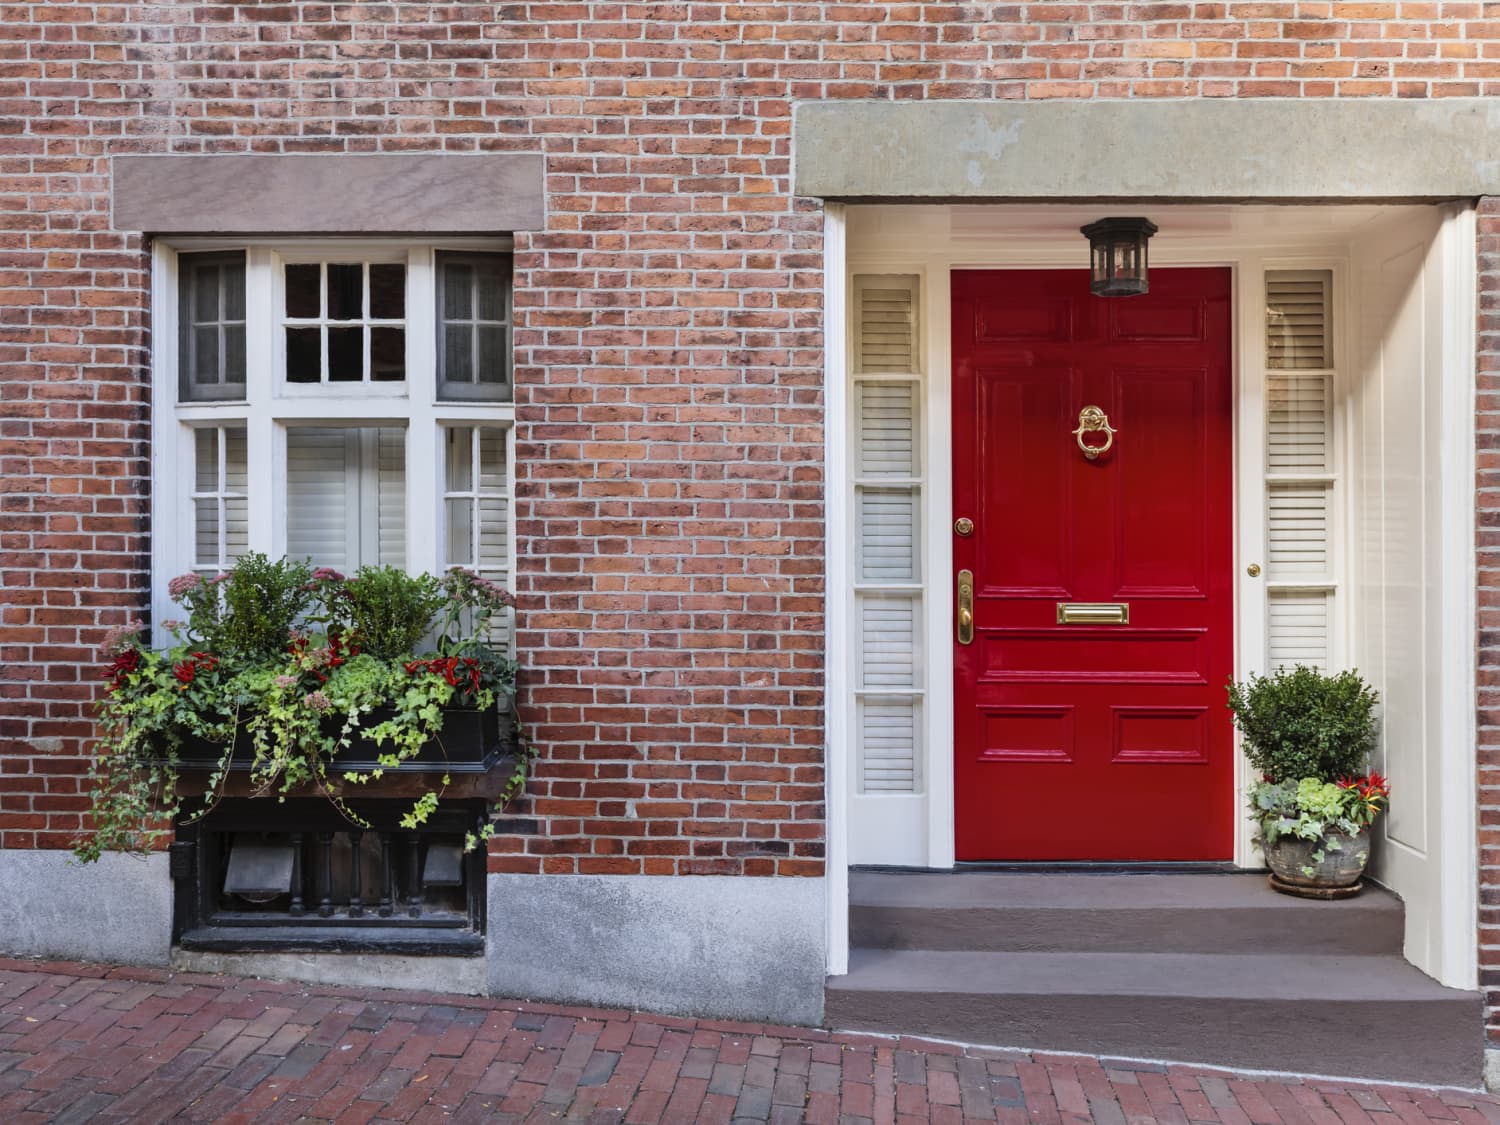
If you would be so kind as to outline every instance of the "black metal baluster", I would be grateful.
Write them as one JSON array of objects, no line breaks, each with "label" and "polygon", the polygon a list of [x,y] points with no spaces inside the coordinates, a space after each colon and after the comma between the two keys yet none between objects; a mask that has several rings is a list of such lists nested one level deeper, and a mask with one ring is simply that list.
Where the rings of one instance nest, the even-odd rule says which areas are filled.
[{"label": "black metal baluster", "polygon": [[408,894],[407,911],[409,916],[413,918],[420,917],[422,903],[420,879],[420,837],[413,832],[406,840],[408,882],[407,889]]},{"label": "black metal baluster", "polygon": [[332,849],[333,833],[326,832],[317,834],[319,853],[319,868],[322,882],[320,902],[318,909],[319,916],[325,918],[333,916],[331,855]]},{"label": "black metal baluster", "polygon": [[351,831],[349,837],[351,842],[350,877],[351,882],[349,912],[351,918],[362,917],[364,912],[362,896],[361,845],[363,832]]},{"label": "black metal baluster", "polygon": [[300,918],[305,912],[303,901],[303,876],[302,867],[303,837],[302,833],[291,833],[292,851],[291,898],[289,913]]},{"label": "black metal baluster", "polygon": [[394,884],[394,872],[392,856],[392,841],[390,832],[380,832],[379,837],[381,856],[381,895],[378,911],[380,917],[389,917],[393,914]]}]

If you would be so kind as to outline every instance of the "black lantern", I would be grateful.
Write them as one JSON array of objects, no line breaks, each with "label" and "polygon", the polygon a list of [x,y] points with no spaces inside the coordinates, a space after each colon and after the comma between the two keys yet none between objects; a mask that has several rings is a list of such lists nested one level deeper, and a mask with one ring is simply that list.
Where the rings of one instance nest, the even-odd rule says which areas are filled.
[{"label": "black lantern", "polygon": [[1081,232],[1089,238],[1091,258],[1091,293],[1100,296],[1126,296],[1144,294],[1149,291],[1147,246],[1149,238],[1157,232],[1157,226],[1144,217],[1112,217],[1099,220],[1081,228]]}]

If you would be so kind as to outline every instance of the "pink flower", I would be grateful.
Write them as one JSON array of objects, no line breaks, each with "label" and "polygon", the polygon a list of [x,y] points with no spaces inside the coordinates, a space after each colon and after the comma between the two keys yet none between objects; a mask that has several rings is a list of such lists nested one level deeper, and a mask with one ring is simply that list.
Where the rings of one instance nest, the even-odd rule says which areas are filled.
[{"label": "pink flower", "polygon": [[332,707],[332,703],[328,696],[322,690],[316,690],[304,696],[304,703],[311,709],[321,714],[326,712]]},{"label": "pink flower", "polygon": [[287,688],[294,686],[296,682],[296,677],[283,674],[275,677],[275,682],[278,687]]},{"label": "pink flower", "polygon": [[134,647],[138,635],[145,627],[140,620],[132,620],[124,624],[112,627],[107,633],[100,647],[101,653],[106,656],[116,656]]},{"label": "pink flower", "polygon": [[198,589],[204,584],[201,576],[195,573],[186,573],[170,580],[168,584],[168,592],[170,597],[177,600]]}]

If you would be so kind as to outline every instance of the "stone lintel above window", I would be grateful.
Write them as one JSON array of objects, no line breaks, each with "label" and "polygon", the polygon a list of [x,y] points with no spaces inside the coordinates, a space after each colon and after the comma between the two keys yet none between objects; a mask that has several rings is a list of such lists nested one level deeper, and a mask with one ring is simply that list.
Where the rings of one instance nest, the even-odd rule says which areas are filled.
[{"label": "stone lintel above window", "polygon": [[160,234],[407,233],[494,233],[542,229],[545,217],[544,162],[540,154],[433,154],[363,155],[152,155],[115,157],[112,163],[114,228]]}]

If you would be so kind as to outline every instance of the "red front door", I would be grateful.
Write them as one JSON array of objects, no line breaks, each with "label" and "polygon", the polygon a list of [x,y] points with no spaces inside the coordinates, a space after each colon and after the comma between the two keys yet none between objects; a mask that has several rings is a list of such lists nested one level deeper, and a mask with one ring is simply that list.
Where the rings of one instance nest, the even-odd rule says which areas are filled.
[{"label": "red front door", "polygon": [[1090,295],[1087,270],[953,272],[954,590],[960,603],[964,571],[972,575],[972,637],[955,621],[956,832],[959,860],[1224,860],[1233,855],[1232,732],[1224,691],[1232,670],[1232,459],[1229,270],[1201,269],[1152,270],[1149,295],[1104,299]]}]

